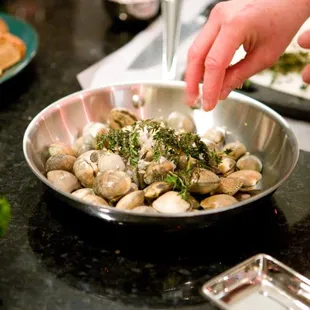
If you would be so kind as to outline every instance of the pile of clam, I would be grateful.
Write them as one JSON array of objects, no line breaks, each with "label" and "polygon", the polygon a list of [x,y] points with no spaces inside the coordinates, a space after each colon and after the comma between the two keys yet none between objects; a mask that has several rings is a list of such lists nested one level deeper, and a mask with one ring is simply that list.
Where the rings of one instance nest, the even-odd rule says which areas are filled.
[{"label": "pile of clam", "polygon": [[[201,136],[201,140],[207,145],[209,149],[222,154],[222,161],[209,169],[198,168],[198,174],[193,174],[192,185],[189,189],[190,196],[185,201],[177,191],[173,190],[172,185],[163,180],[166,175],[178,168],[174,163],[164,158],[157,162],[153,161],[152,150],[152,144],[146,139],[141,136],[143,155],[140,159],[137,173],[133,173],[132,168],[123,157],[106,149],[98,150],[96,138],[98,134],[107,133],[111,128],[118,129],[131,125],[137,121],[136,116],[126,109],[116,108],[111,111],[106,124],[96,122],[88,123],[83,129],[81,136],[70,146],[57,143],[49,145],[48,150],[49,156],[45,164],[46,176],[49,182],[58,189],[82,200],[87,204],[98,206],[108,206],[132,212],[156,214],[157,213],[168,213],[173,214],[187,212],[198,212],[202,210],[226,207],[248,198],[254,193],[261,178],[262,164],[259,158],[247,152],[246,146],[238,141],[225,144],[225,131],[220,128],[212,128],[208,130]],[[178,112],[172,112],[164,124],[180,132],[196,132],[195,125],[191,118]]]}]

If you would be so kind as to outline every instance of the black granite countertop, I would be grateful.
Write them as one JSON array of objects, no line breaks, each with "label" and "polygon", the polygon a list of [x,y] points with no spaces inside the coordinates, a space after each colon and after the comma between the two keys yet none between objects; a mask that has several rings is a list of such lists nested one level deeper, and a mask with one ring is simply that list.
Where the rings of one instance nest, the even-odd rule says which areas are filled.
[{"label": "black granite countertop", "polygon": [[[299,163],[294,173],[272,198],[259,207],[221,227],[189,232],[163,234],[150,232],[146,234],[129,228],[111,226],[80,213],[52,198],[27,167],[22,150],[22,140],[24,132],[31,119],[47,105],[64,96],[80,89],[76,77],[78,73],[128,41],[134,34],[112,27],[100,1],[75,0],[69,1],[18,0],[0,3],[7,11],[23,17],[35,26],[40,36],[40,47],[37,57],[21,74],[0,86],[0,195],[5,195],[12,205],[12,221],[4,238],[0,239],[0,309],[46,310],[63,309],[69,310],[173,308],[196,309],[215,309],[197,294],[197,288],[205,281],[234,265],[253,255],[263,252],[271,255],[310,278],[310,153],[301,152]],[[194,288],[184,287],[187,281],[192,281]],[[148,243],[141,239],[147,237]]]}]

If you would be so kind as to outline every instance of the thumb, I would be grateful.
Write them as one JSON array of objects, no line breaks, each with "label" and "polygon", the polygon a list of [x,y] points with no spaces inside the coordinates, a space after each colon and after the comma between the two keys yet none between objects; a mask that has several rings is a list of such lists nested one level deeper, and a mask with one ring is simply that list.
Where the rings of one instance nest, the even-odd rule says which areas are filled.
[{"label": "thumb", "polygon": [[254,75],[267,68],[273,65],[274,61],[275,63],[274,57],[268,57],[268,54],[261,48],[247,54],[245,58],[227,69],[223,83],[223,86],[221,91],[220,100],[226,99],[230,92],[237,88],[240,88],[245,81]]}]

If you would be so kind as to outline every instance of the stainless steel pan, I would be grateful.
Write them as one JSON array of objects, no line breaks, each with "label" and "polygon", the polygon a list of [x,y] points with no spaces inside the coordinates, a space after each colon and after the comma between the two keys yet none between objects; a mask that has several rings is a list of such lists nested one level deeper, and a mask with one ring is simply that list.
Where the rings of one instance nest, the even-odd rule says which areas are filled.
[{"label": "stainless steel pan", "polygon": [[[227,100],[220,102],[212,112],[205,112],[199,109],[193,110],[185,106],[185,83],[176,81],[162,82],[140,82],[107,86],[96,89],[80,91],[61,99],[47,107],[34,118],[29,125],[24,135],[23,148],[26,160],[34,174],[58,197],[74,207],[104,220],[119,223],[152,224],[171,228],[208,225],[226,217],[230,218],[232,214],[252,207],[254,203],[271,194],[288,178],[293,171],[297,162],[299,154],[298,144],[295,136],[285,120],[278,114],[263,104],[243,95],[233,92]],[[261,192],[255,196],[230,207],[193,213],[187,213],[174,215],[160,214],[152,215],[130,213],[110,207],[100,208],[86,204],[81,200],[58,190],[49,183],[43,174],[46,150],[47,146],[54,142],[61,142],[72,145],[86,123],[92,121],[98,121],[105,122],[109,111],[114,107],[122,107],[130,109],[141,119],[153,117],[166,117],[173,111],[180,111],[192,115],[199,133],[203,133],[206,129],[216,126],[225,126],[231,133],[228,137],[228,141],[237,139],[245,143],[249,151],[261,158],[264,164]]]}]

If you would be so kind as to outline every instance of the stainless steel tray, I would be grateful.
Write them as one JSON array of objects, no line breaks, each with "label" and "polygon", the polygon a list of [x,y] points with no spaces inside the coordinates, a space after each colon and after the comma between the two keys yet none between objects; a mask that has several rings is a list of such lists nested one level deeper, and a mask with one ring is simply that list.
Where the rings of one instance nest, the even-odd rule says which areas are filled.
[{"label": "stainless steel tray", "polygon": [[265,254],[259,254],[247,260],[204,284],[202,288],[202,295],[214,302],[219,308],[227,310],[281,310],[285,309],[294,310],[303,310],[310,309],[310,281],[306,278],[272,257]]}]

